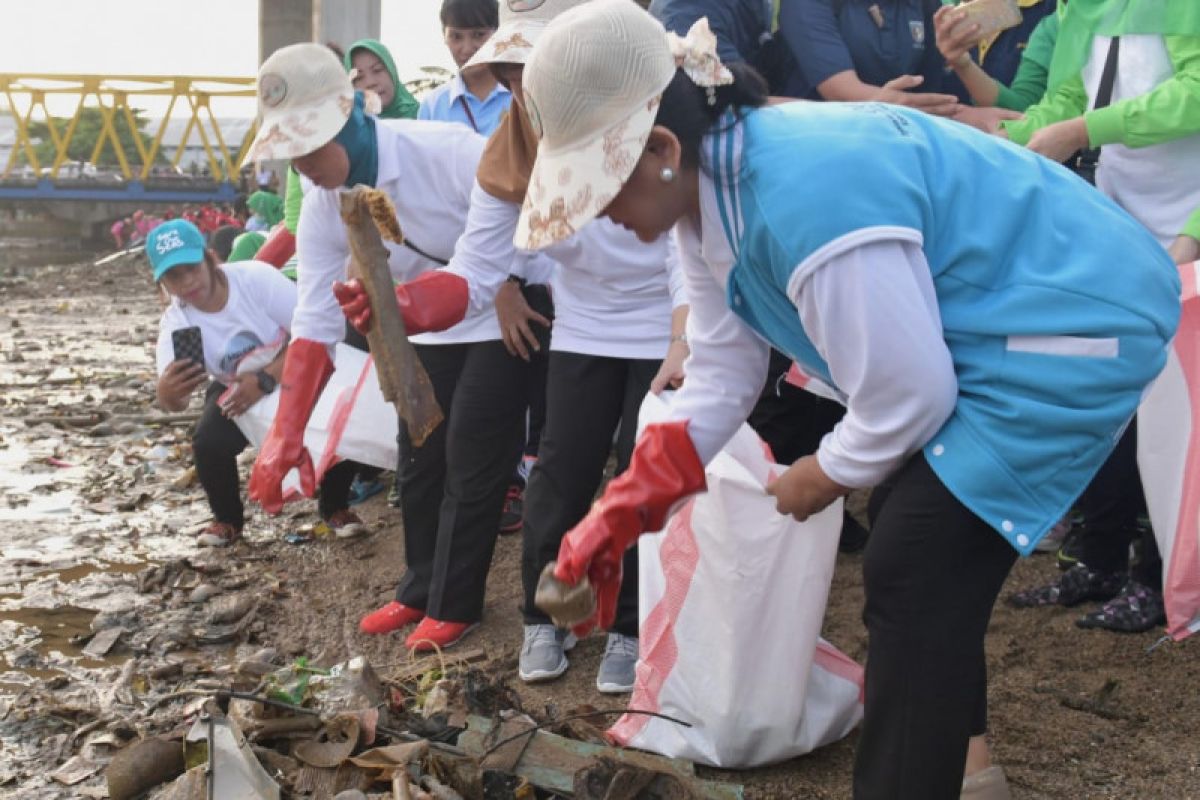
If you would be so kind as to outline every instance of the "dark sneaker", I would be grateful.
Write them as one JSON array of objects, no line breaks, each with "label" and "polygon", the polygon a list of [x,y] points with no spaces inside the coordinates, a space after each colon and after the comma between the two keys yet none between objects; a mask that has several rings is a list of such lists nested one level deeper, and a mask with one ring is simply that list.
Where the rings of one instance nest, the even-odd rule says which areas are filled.
[{"label": "dark sneaker", "polygon": [[509,487],[502,511],[499,528],[499,532],[503,534],[510,534],[519,532],[523,526],[523,489],[515,484]]},{"label": "dark sneaker", "polygon": [[1034,551],[1040,553],[1058,553],[1072,529],[1072,523],[1069,516],[1058,521],[1035,546]]},{"label": "dark sneaker", "polygon": [[1014,593],[1006,598],[1006,602],[1011,606],[1018,608],[1028,608],[1055,605],[1071,607],[1087,601],[1102,601],[1110,599],[1118,593],[1125,578],[1122,573],[1104,573],[1091,570],[1085,565],[1081,563],[1065,571],[1054,583]]},{"label": "dark sneaker", "polygon": [[214,521],[199,533],[197,537],[197,543],[203,547],[227,547],[242,539],[241,528],[228,523]]},{"label": "dark sneaker", "polygon": [[383,491],[385,487],[382,481],[377,479],[365,480],[356,476],[351,485],[348,501],[349,505],[356,505]]},{"label": "dark sneaker", "polygon": [[1060,570],[1066,571],[1079,564],[1083,546],[1083,538],[1086,534],[1084,529],[1078,525],[1074,525],[1066,534],[1055,555],[1057,565]]},{"label": "dark sneaker", "polygon": [[367,534],[369,531],[365,523],[353,512],[347,509],[343,509],[335,512],[324,520],[327,525],[337,538],[344,539],[356,538]]},{"label": "dark sneaker", "polygon": [[1123,587],[1118,595],[1105,604],[1101,608],[1082,617],[1075,622],[1078,627],[1088,629],[1100,629],[1117,632],[1134,633],[1142,633],[1164,624],[1166,620],[1163,596],[1160,592],[1130,579]]},{"label": "dark sneaker", "polygon": [[865,547],[869,537],[869,531],[857,522],[849,513],[843,515],[843,522],[840,534],[838,548],[841,553],[857,553],[862,551]]}]

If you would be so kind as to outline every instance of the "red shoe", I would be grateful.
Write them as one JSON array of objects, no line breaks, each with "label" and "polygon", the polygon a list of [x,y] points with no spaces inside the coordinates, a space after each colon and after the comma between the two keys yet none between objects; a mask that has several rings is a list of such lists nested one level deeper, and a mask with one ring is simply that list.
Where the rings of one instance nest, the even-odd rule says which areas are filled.
[{"label": "red shoe", "polygon": [[515,484],[509,487],[502,511],[499,528],[500,534],[513,534],[521,531],[523,526],[523,488]]},{"label": "red shoe", "polygon": [[423,652],[438,649],[445,649],[455,644],[479,624],[439,621],[426,616],[417,627],[405,640],[405,646],[416,652]]},{"label": "red shoe", "polygon": [[409,607],[397,601],[393,601],[360,619],[360,632],[367,634],[385,634],[399,629],[413,622],[421,621],[424,617],[424,611]]}]

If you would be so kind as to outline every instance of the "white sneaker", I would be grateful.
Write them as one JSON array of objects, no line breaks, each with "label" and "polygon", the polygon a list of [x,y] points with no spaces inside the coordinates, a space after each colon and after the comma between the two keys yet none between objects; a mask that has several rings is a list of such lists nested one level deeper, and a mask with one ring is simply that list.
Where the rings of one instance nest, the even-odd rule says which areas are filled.
[{"label": "white sneaker", "polygon": [[548,681],[560,677],[570,665],[564,654],[575,646],[577,639],[573,634],[549,624],[524,625],[524,638],[519,660],[519,676],[521,680],[528,683]]}]

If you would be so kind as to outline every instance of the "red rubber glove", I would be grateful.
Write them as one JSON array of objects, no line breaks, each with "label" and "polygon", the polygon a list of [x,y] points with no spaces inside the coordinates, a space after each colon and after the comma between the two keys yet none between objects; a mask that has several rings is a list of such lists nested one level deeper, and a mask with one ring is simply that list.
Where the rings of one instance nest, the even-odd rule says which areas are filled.
[{"label": "red rubber glove", "polygon": [[268,235],[267,239],[255,254],[254,259],[271,264],[277,268],[282,268],[295,252],[296,246],[295,236],[281,223],[272,231]]},{"label": "red rubber glove", "polygon": [[607,630],[613,623],[622,575],[622,556],[643,532],[661,530],[674,504],[706,487],[704,468],[688,434],[686,421],[648,425],[638,441],[628,469],[609,483],[604,493],[581,522],[568,532],[561,543],[555,570],[558,579],[572,586],[587,575],[596,594],[596,615],[573,628],[582,637],[595,626]]},{"label": "red rubber glove", "polygon": [[280,395],[278,410],[253,467],[248,489],[250,497],[259,502],[268,513],[277,515],[283,508],[282,481],[292,468],[299,468],[301,492],[310,498],[315,493],[316,485],[312,461],[303,441],[307,423],[321,391],[334,369],[325,345],[309,339],[297,339],[289,345],[279,386]]},{"label": "red rubber glove", "polygon": [[[415,280],[396,286],[397,303],[405,323],[406,331],[410,336],[426,332],[446,330],[461,321],[466,315],[469,297],[467,280],[457,275],[439,269],[420,274]],[[357,278],[344,283],[335,283],[333,290],[345,316],[357,330],[365,335],[371,327],[372,313],[365,289]]]}]

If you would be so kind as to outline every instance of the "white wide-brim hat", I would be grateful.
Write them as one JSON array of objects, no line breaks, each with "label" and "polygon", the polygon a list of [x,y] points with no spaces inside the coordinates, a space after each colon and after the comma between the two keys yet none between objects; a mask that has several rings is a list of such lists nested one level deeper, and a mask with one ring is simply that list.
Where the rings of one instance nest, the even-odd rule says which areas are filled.
[{"label": "white wide-brim hat", "polygon": [[463,68],[469,68],[480,64],[503,63],[525,64],[536,42],[552,19],[570,9],[585,3],[590,0],[500,0],[499,25],[491,37],[476,52]]},{"label": "white wide-brim hat", "polygon": [[351,114],[355,95],[351,80],[337,56],[323,44],[303,43],[280,48],[260,66],[257,84],[260,127],[247,155],[250,161],[295,159],[319,149],[338,134]]},{"label": "white wide-brim hat", "polygon": [[664,26],[631,0],[594,0],[555,19],[548,27],[525,67],[522,84],[526,111],[540,143],[513,242],[521,249],[540,249],[572,235],[607,208],[632,173],[645,148],[663,92],[677,71]]}]

